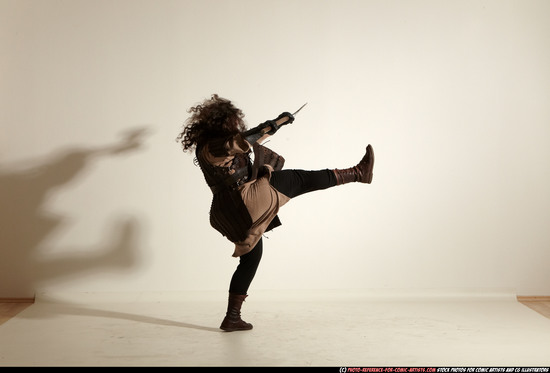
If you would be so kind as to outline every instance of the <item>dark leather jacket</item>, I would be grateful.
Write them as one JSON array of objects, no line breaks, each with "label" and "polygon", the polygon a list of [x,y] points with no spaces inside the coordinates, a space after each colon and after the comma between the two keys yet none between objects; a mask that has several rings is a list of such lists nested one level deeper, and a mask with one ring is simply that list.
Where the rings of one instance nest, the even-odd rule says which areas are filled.
[{"label": "dark leather jacket", "polygon": [[[204,146],[196,147],[196,158],[205,178],[207,184],[213,192],[213,197],[210,212],[210,225],[233,242],[243,241],[247,236],[249,230],[253,223],[249,213],[240,195],[239,187],[248,182],[252,182],[268,173],[267,166],[274,170],[282,170],[285,159],[266,147],[256,143],[251,148],[248,143],[241,148],[248,148],[248,151],[236,152],[229,157],[227,162],[219,165],[212,164],[208,159],[208,153],[215,157],[225,157],[229,156],[227,143],[231,139],[214,139]],[[268,230],[281,224],[277,216],[272,222]],[[254,160],[252,163],[250,156],[251,149],[254,155]]]}]

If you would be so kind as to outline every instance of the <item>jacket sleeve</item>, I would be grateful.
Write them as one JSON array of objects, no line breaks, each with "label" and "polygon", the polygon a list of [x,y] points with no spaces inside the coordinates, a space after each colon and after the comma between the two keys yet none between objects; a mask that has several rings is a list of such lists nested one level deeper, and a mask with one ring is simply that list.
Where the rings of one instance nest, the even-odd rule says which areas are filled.
[{"label": "jacket sleeve", "polygon": [[203,150],[204,154],[203,154],[208,162],[216,166],[223,166],[230,162],[236,154],[249,152],[251,148],[251,144],[245,140],[241,133],[225,138],[211,139]]}]

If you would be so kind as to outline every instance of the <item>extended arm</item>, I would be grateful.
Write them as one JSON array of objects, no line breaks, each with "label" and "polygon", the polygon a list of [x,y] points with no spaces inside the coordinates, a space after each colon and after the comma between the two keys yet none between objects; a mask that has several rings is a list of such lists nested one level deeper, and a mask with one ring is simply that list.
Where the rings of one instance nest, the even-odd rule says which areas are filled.
[{"label": "extended arm", "polygon": [[251,129],[244,132],[243,135],[244,139],[252,145],[257,142],[261,142],[266,138],[276,133],[281,126],[292,123],[294,120],[294,116],[288,112],[284,112],[275,119],[266,121],[255,127]]}]

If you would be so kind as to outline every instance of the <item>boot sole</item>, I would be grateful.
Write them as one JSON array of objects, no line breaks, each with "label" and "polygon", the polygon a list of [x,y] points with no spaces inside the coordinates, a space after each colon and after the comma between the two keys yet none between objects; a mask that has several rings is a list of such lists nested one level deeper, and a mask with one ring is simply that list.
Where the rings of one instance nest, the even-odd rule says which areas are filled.
[{"label": "boot sole", "polygon": [[371,163],[369,168],[370,170],[367,176],[367,181],[365,182],[369,184],[372,182],[373,176],[373,172],[374,162],[375,158],[373,149],[371,145],[369,144],[367,148],[368,154],[369,152],[369,157],[370,163]]},{"label": "boot sole", "polygon": [[244,331],[251,330],[253,329],[252,325],[250,328],[221,328],[220,326],[220,329],[226,332],[240,331]]}]

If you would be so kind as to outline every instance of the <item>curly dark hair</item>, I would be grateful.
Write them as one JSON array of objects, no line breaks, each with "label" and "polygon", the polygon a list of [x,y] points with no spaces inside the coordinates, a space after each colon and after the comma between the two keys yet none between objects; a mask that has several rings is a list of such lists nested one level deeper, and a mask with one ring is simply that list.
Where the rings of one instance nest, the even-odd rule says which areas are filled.
[{"label": "curly dark hair", "polygon": [[192,114],[187,120],[183,129],[176,139],[176,141],[181,143],[184,152],[191,151],[205,143],[208,139],[231,136],[246,130],[246,126],[243,119],[244,115],[242,111],[233,105],[231,101],[220,97],[215,93],[210,98],[195,106],[191,107],[187,112]]}]

